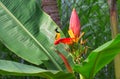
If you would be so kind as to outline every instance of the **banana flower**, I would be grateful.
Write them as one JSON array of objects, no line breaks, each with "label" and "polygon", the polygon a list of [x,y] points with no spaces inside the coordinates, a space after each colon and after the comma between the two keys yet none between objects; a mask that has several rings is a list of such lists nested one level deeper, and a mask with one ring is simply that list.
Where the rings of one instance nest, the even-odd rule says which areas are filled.
[{"label": "banana flower", "polygon": [[80,33],[81,27],[80,29],[81,25],[80,27],[80,21],[77,13],[75,9],[75,7],[72,11],[70,19],[69,28],[68,32],[70,36],[69,38],[60,38],[60,34],[57,30],[56,39],[54,43],[56,45],[60,43],[67,44],[69,45],[79,41],[79,40],[81,37]]}]

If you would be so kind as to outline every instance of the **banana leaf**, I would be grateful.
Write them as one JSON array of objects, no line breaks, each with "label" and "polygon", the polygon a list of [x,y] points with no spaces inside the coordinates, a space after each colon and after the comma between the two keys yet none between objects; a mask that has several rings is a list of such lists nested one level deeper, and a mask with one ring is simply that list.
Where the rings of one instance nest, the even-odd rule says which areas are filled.
[{"label": "banana leaf", "polygon": [[[13,52],[20,57],[29,62],[37,65],[41,64],[45,61],[51,60],[50,61],[60,70],[62,70],[61,64],[63,64],[63,62],[61,59],[54,50],[55,50],[54,44],[55,31],[54,31],[56,27],[58,27],[49,16],[40,9],[40,5],[37,5],[37,2],[34,0],[28,0],[30,1],[24,0],[0,0],[0,39],[3,44]],[[61,45],[56,47],[57,50],[61,50],[63,54],[67,56],[68,53],[63,49],[65,47]]]},{"label": "banana leaf", "polygon": [[43,69],[36,67],[32,66],[19,63],[5,60],[0,60],[0,74],[5,75],[9,75],[24,76],[37,76],[42,77],[48,79],[62,79],[60,78],[65,79],[75,79],[75,78],[74,74],[70,73],[66,73],[62,71],[48,70]]},{"label": "banana leaf", "polygon": [[80,63],[82,64],[77,64],[74,66],[74,70],[77,72],[78,72],[83,75],[86,79],[93,79],[97,72],[101,70],[101,68],[102,68],[113,60],[116,55],[120,53],[120,33],[116,38],[104,44],[91,52],[87,58],[87,59],[82,62]]}]

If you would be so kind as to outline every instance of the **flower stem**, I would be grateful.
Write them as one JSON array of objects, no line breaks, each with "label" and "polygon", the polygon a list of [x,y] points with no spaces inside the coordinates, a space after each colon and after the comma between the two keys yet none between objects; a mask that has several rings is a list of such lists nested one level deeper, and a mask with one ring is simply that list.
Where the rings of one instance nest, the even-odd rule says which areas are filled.
[{"label": "flower stem", "polygon": [[83,75],[79,74],[80,75],[80,79],[86,79]]}]

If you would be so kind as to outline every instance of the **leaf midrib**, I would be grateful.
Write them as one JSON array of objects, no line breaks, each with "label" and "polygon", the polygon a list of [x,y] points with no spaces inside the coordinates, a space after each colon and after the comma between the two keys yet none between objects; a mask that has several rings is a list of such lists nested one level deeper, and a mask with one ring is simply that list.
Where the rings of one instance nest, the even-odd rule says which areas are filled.
[{"label": "leaf midrib", "polygon": [[[96,65],[97,61],[99,58],[101,54],[100,55],[100,51],[97,55],[96,60],[95,58],[95,62],[91,70],[92,71],[90,75],[89,79],[93,79],[93,77]],[[95,53],[97,52],[92,52]]]}]

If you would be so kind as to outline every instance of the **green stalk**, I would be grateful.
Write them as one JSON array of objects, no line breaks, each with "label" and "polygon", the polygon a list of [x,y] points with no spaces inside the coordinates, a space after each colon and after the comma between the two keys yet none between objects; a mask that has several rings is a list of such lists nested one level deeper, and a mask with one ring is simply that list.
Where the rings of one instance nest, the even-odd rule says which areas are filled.
[{"label": "green stalk", "polygon": [[80,74],[80,79],[87,79],[85,77]]},{"label": "green stalk", "polygon": [[[110,7],[110,17],[111,25],[112,39],[115,38],[118,33],[119,33],[118,28],[118,21],[117,8],[116,0],[108,0],[108,3]],[[120,79],[120,54],[116,56],[114,60],[115,76],[116,78],[114,79]]]}]

